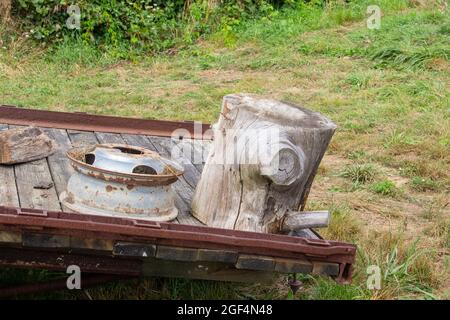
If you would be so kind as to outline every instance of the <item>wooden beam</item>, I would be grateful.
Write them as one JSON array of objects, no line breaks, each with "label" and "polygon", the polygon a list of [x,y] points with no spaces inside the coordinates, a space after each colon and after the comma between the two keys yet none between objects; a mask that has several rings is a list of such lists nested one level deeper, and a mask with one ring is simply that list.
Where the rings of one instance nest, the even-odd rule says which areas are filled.
[{"label": "wooden beam", "polygon": [[286,232],[295,231],[303,229],[327,227],[329,223],[330,219],[330,215],[328,211],[317,211],[303,212],[289,211],[285,216],[283,220],[280,228],[282,232]]}]

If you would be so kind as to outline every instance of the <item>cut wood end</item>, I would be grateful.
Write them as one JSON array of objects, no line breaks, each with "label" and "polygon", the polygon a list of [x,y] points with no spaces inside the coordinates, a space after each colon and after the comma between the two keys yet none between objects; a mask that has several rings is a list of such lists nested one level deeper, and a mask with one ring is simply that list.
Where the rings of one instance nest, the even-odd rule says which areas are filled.
[{"label": "cut wood end", "polygon": [[239,108],[245,108],[251,112],[257,114],[260,118],[268,120],[272,122],[277,119],[285,125],[300,127],[306,129],[322,129],[334,131],[337,127],[330,119],[317,112],[308,109],[292,103],[265,98],[254,94],[241,93],[239,94],[231,94],[224,96],[222,106],[222,115],[226,115],[230,114],[232,110]]},{"label": "cut wood end", "polygon": [[299,212],[291,211],[286,214],[282,222],[280,227],[282,232],[286,232],[295,231],[303,229],[328,227],[330,220],[330,213],[327,211],[321,211]]},{"label": "cut wood end", "polygon": [[304,158],[300,153],[293,148],[281,148],[276,154],[269,163],[262,166],[260,171],[262,176],[269,178],[272,182],[278,185],[288,186],[299,179],[302,173],[303,162]]}]

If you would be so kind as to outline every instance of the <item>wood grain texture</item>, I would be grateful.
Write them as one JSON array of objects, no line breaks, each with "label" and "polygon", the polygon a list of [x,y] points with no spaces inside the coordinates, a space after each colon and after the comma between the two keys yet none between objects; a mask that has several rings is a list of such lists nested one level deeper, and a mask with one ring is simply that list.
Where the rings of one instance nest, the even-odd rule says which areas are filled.
[{"label": "wood grain texture", "polygon": [[[58,147],[55,153],[48,157],[48,163],[50,171],[56,190],[58,197],[66,189],[67,183],[74,170],[70,164],[70,162],[66,155],[67,151],[72,147],[70,139],[66,130],[62,129],[44,129],[48,136],[57,141]],[[73,212],[73,211],[63,206],[62,205],[62,209],[66,212]]]},{"label": "wood grain texture", "polygon": [[[47,159],[42,159],[24,163],[14,165],[16,182],[20,205],[23,208],[45,209],[48,210],[60,211],[61,207],[49,167]],[[8,126],[11,128],[19,128],[19,126]],[[44,188],[40,187],[47,185],[48,187]]]},{"label": "wood grain texture", "polygon": [[[0,205],[5,206],[11,206],[16,207],[20,206],[18,193],[17,192],[17,188],[15,178],[14,167],[12,166],[0,165]],[[8,130],[8,125],[4,124],[0,124],[0,131]]]},{"label": "wood grain texture", "polygon": [[302,229],[316,228],[320,228],[327,227],[329,223],[330,219],[330,215],[328,211],[301,212],[295,211],[288,211],[285,216],[281,224],[281,231],[286,233]]},{"label": "wood grain texture", "polygon": [[270,233],[282,232],[281,224],[288,211],[302,211],[318,166],[336,128],[335,124],[320,114],[296,105],[242,94],[224,96],[221,115],[218,122],[213,126],[214,136],[209,155],[194,195],[192,206],[193,215],[206,224],[213,227]]},{"label": "wood grain texture", "polygon": [[[55,188],[48,164],[46,158],[41,160],[37,160],[29,163],[21,164],[15,166],[16,180],[21,207],[26,208],[42,209],[60,211],[61,208],[57,193]],[[35,188],[41,184],[46,184],[52,187],[47,189]]]},{"label": "wood grain texture", "polygon": [[71,141],[73,147],[78,147],[98,144],[99,142],[94,132],[83,131],[71,130],[67,130],[67,132]]},{"label": "wood grain texture", "polygon": [[11,127],[10,125],[9,130],[0,131],[0,164],[11,164],[24,163],[45,158],[54,153],[57,147],[56,142],[48,137],[40,128],[32,127]]},{"label": "wood grain texture", "polygon": [[[183,224],[201,225],[202,223],[192,216],[191,211],[191,204],[194,192],[194,189],[199,180],[200,174],[194,166],[185,158],[182,164],[184,168],[184,173],[172,186],[175,191],[184,204],[180,204],[183,208],[180,212],[177,220]],[[147,136],[147,137],[158,153],[167,158],[171,158],[171,143],[170,138],[152,137]]]},{"label": "wood grain texture", "polygon": [[127,144],[124,138],[119,134],[107,133],[95,132],[97,139],[101,144]]},{"label": "wood grain texture", "polygon": [[256,283],[262,283],[273,282],[277,277],[274,272],[269,272],[253,270],[240,270],[235,268],[232,264],[217,262],[176,261],[157,259],[148,259],[144,261],[142,274],[145,276],[153,276],[175,278],[184,278],[208,280],[233,282]]}]

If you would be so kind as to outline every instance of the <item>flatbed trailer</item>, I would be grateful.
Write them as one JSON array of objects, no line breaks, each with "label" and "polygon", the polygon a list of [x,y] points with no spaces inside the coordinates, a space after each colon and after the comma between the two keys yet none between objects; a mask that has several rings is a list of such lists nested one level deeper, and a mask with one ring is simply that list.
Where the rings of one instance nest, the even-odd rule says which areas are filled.
[{"label": "flatbed trailer", "polygon": [[[86,274],[97,274],[106,281],[116,279],[108,276],[130,277],[155,276],[245,282],[257,282],[273,280],[280,274],[303,273],[330,276],[343,283],[350,283],[356,247],[350,244],[322,239],[315,231],[307,229],[290,236],[212,228],[205,226],[190,214],[190,204],[204,164],[195,162],[190,159],[205,159],[212,137],[208,131],[209,125],[196,125],[192,122],[162,121],[26,109],[9,106],[0,106],[0,130],[31,125],[39,127],[58,143],[58,151],[45,159],[9,166],[0,166],[0,267],[49,269],[65,271],[69,265],[77,265]],[[67,182],[73,171],[65,152],[73,147],[104,143],[127,144],[147,148],[170,158],[173,142],[172,132],[177,129],[184,129],[191,133],[192,139],[183,142],[191,144],[191,150],[200,154],[184,161],[185,174],[172,186],[177,196],[175,202],[179,212],[177,220],[167,223],[150,222],[137,219],[104,217],[71,212],[60,203],[59,196],[66,188]],[[8,289],[3,292],[15,292]]]}]

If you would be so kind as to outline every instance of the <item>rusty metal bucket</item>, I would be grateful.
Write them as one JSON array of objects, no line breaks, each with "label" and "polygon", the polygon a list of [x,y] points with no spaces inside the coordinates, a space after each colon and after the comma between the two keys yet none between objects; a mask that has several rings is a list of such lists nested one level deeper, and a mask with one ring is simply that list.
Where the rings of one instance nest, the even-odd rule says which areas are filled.
[{"label": "rusty metal bucket", "polygon": [[66,190],[59,197],[64,206],[76,212],[89,214],[135,218],[156,221],[169,221],[176,218],[178,211],[174,204],[174,195],[171,186],[184,171],[181,165],[162,157],[157,153],[147,149],[133,146],[116,144],[102,144],[94,146],[70,149],[67,154],[75,172],[70,178]]}]

